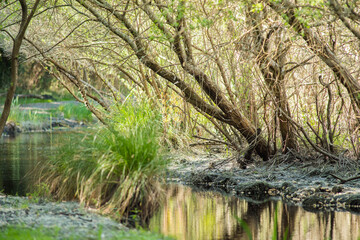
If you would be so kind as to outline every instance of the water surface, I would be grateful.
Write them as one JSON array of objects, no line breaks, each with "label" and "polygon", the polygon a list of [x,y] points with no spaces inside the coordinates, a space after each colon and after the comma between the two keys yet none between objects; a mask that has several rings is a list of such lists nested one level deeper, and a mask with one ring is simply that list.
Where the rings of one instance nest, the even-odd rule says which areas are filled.
[{"label": "water surface", "polygon": [[62,144],[69,140],[71,135],[75,133],[63,132],[59,132],[57,133],[41,133],[21,134],[14,138],[10,137],[0,137],[0,189],[4,193],[14,195],[25,196],[27,192],[31,191],[32,183],[32,179],[28,172],[34,169],[39,161],[47,160],[52,154],[56,154],[60,142]]},{"label": "water surface", "polygon": [[360,215],[349,213],[351,212],[320,212],[316,213],[305,211],[302,207],[296,206],[291,206],[284,204],[280,201],[271,201],[260,203],[251,202],[231,196],[225,196],[216,192],[197,191],[189,187],[179,186],[174,185],[167,188],[166,195],[166,199],[163,205],[150,221],[149,226],[151,230],[160,232],[166,235],[173,236],[180,240],[213,240],[248,239],[247,235],[237,218],[244,220],[247,224],[254,239],[268,240],[273,238],[275,225],[277,238],[281,240],[287,231],[292,240],[300,240],[309,239],[313,240],[336,239],[342,239],[346,240],[359,239],[360,233]]}]

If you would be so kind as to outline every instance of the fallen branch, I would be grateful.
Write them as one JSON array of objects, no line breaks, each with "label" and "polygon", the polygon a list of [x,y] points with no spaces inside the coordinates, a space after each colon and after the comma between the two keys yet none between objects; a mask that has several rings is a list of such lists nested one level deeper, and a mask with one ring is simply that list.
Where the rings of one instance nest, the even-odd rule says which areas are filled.
[{"label": "fallen branch", "polygon": [[356,179],[360,179],[360,175],[358,176],[353,177],[346,179],[344,179],[335,175],[330,173],[331,176],[339,180],[340,180],[340,184],[343,184],[349,181],[356,180]]},{"label": "fallen branch", "polygon": [[236,159],[236,157],[230,157],[228,158],[227,158],[217,163],[214,162],[210,163],[209,167],[208,168],[203,170],[204,171],[210,169],[212,169],[219,168],[228,163]]}]

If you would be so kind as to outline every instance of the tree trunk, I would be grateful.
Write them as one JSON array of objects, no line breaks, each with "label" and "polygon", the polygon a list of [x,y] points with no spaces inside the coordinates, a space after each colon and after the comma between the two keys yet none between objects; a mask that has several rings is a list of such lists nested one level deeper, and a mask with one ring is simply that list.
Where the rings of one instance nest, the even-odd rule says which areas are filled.
[{"label": "tree trunk", "polygon": [[7,93],[3,111],[0,118],[0,135],[3,131],[11,109],[11,105],[15,92],[18,79],[18,61],[20,50],[21,45],[25,35],[26,30],[29,24],[31,19],[33,16],[40,1],[41,0],[36,0],[32,9],[28,17],[28,8],[27,4],[25,0],[20,0],[21,8],[22,12],[22,16],[20,28],[18,33],[14,40],[12,52],[11,57],[11,83]]},{"label": "tree trunk", "polygon": [[[265,38],[263,35],[263,30],[259,28],[258,22],[263,21],[258,13],[249,13],[250,23],[254,29],[253,33],[256,43],[254,47],[257,55],[256,61],[259,66],[266,84],[274,98],[275,111],[279,121],[280,132],[282,141],[282,150],[284,154],[290,149],[295,149],[297,145],[293,127],[286,116],[285,118],[284,113],[289,117],[291,117],[289,106],[286,94],[284,82],[285,82],[285,74],[283,70],[284,60],[286,53],[286,47],[282,46],[282,40],[277,42],[276,49],[272,50],[270,48],[270,37],[277,31],[274,29],[270,29],[267,33]],[[281,35],[281,31],[276,34]]]}]

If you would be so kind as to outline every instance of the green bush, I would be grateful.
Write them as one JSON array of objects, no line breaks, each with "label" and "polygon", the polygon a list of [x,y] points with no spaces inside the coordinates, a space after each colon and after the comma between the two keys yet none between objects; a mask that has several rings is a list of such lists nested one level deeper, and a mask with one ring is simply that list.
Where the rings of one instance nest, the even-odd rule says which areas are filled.
[{"label": "green bush", "polygon": [[97,133],[70,136],[57,155],[42,167],[40,181],[44,181],[50,186],[50,190],[58,199],[72,199],[76,198],[89,205],[93,205],[100,208],[106,213],[117,213],[118,216],[127,215],[136,210],[144,219],[148,216],[159,201],[159,197],[161,193],[159,181],[165,168],[167,162],[163,156],[159,139],[161,131],[161,116],[146,103],[134,105],[128,104],[114,107],[113,112],[109,119],[109,127],[100,129]]}]

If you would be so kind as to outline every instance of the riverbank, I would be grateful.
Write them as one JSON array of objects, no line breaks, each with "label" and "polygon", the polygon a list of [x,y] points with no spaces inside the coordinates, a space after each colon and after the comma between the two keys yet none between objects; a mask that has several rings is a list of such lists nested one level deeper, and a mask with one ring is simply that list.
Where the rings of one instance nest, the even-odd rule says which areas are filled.
[{"label": "riverbank", "polygon": [[76,202],[52,202],[36,198],[0,195],[0,239],[94,239],[127,239],[131,240],[144,239],[170,239],[154,233],[129,229],[123,225],[109,218],[96,213],[96,211],[89,208],[85,208]]},{"label": "riverbank", "polygon": [[[221,154],[196,152],[193,156],[187,155],[179,155],[171,161],[171,165],[168,174],[168,180],[171,182],[177,182],[200,187],[206,189],[218,191],[254,201],[266,201],[271,198],[280,199],[288,204],[303,206],[307,210],[313,211],[336,210],[343,211],[360,212],[360,179],[348,180],[351,178],[358,175],[358,162],[346,161],[337,164],[329,163],[316,156],[305,159],[291,154],[283,155],[266,162],[258,160],[251,164],[245,169],[240,168],[235,158],[227,157]],[[340,179],[344,180],[342,184]]]}]

